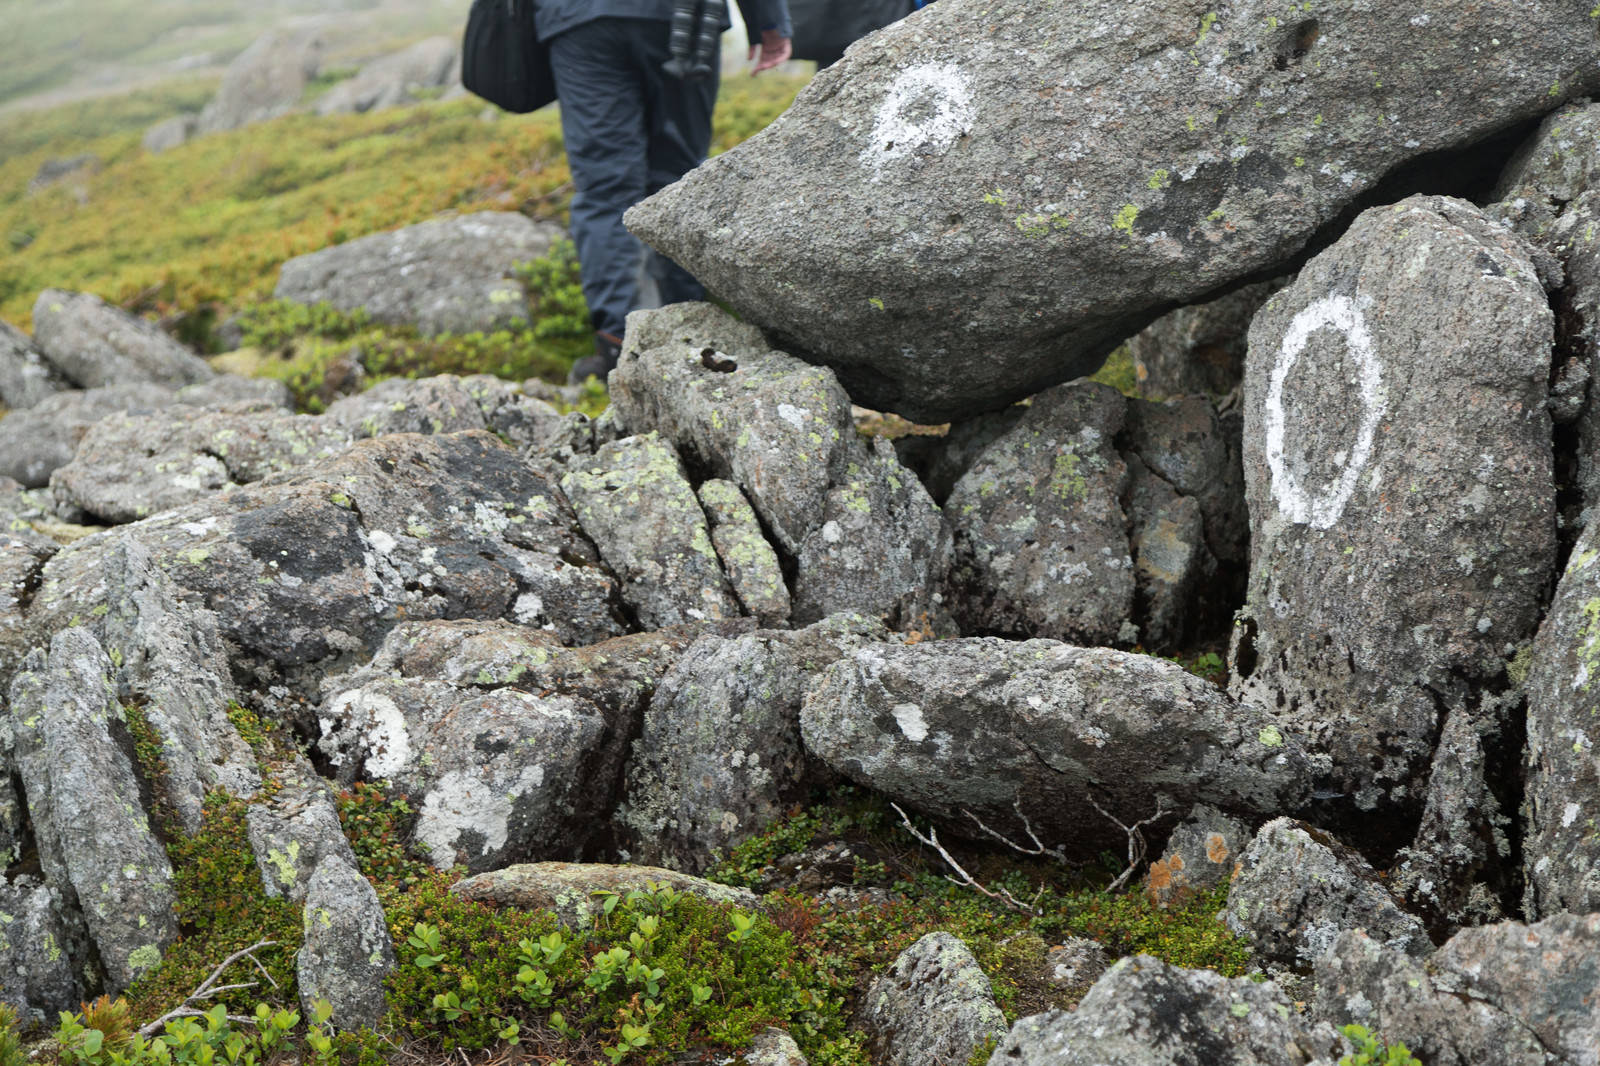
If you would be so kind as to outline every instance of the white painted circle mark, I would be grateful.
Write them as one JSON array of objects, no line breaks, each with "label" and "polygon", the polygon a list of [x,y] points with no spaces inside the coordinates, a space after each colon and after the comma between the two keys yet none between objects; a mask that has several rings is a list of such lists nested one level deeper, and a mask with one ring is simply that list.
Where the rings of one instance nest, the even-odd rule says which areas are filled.
[{"label": "white painted circle mark", "polygon": [[873,181],[879,181],[884,164],[922,152],[938,152],[946,150],[958,139],[970,131],[975,121],[972,93],[960,68],[950,63],[930,63],[912,67],[899,74],[890,85],[878,110],[869,143],[861,154],[862,163],[874,171]]},{"label": "white painted circle mark", "polygon": [[[1270,379],[1264,414],[1267,459],[1272,492],[1282,514],[1292,522],[1309,525],[1315,529],[1328,529],[1337,522],[1357,486],[1357,478],[1370,459],[1376,430],[1386,408],[1381,369],[1365,319],[1353,300],[1343,295],[1329,295],[1310,304],[1296,315],[1286,331]],[[1314,494],[1285,462],[1285,414],[1283,398],[1284,384],[1314,331],[1330,327],[1343,335],[1349,357],[1356,366],[1362,409],[1361,420],[1354,445],[1337,479]]]}]

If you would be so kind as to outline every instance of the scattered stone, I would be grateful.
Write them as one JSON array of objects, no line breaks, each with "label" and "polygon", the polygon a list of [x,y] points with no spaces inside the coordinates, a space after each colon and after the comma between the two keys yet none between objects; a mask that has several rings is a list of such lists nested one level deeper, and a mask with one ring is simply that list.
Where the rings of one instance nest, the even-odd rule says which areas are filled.
[{"label": "scattered stone", "polygon": [[71,387],[61,373],[37,350],[30,337],[0,320],[0,406],[13,411],[31,408],[50,396]]},{"label": "scattered stone", "polygon": [[718,479],[710,479],[701,484],[697,495],[710,523],[710,536],[725,574],[745,612],[766,627],[783,626],[790,617],[791,602],[776,552],[764,537],[757,516],[736,484]]},{"label": "scattered stone", "polygon": [[216,614],[200,605],[183,603],[172,579],[156,564],[149,550],[133,538],[121,537],[110,544],[101,559],[107,611],[94,625],[113,664],[117,699],[140,705],[154,737],[159,741],[165,770],[153,783],[184,830],[194,834],[200,830],[205,797],[217,790],[248,800],[262,784],[256,757],[228,716],[238,700]]},{"label": "scattered stone", "polygon": [[54,393],[26,410],[13,412],[0,419],[0,474],[33,489],[48,485],[52,472],[71,461],[87,429],[106,416],[127,412],[148,412],[164,408],[172,402],[172,392],[152,382],[83,390],[71,390]]},{"label": "scattered stone", "polygon": [[1346,929],[1362,929],[1379,942],[1417,958],[1434,951],[1421,919],[1402,910],[1377,875],[1360,855],[1318,830],[1284,817],[1265,824],[1245,851],[1229,891],[1226,913],[1227,928],[1248,942],[1258,958],[1286,968],[1308,971]]},{"label": "scattered stone", "polygon": [[[1096,369],[1109,351],[1169,307],[1201,301],[1244,279],[1276,269],[1403,163],[1471,144],[1600,86],[1600,50],[1582,6],[1503,7],[1469,17],[1450,7],[1431,9],[1424,27],[1414,6],[1337,2],[1307,13],[1256,0],[1210,14],[1154,0],[1001,9],[982,0],[943,3],[887,28],[813,81],[771,127],[629,211],[629,228],[701,279],[778,346],[833,365],[856,401],[928,424],[995,408]],[[1464,67],[1459,58],[1479,42],[1499,40],[1493,61]],[[1457,307],[1437,294],[1415,307]]]},{"label": "scattered stone", "polygon": [[695,642],[665,677],[644,711],[643,725],[628,772],[627,798],[616,818],[631,831],[630,854],[636,861],[701,872],[739,844],[771,825],[789,808],[804,801],[816,775],[805,756],[799,726],[801,701],[817,673],[842,655],[887,636],[881,625],[844,614],[797,632],[765,631],[729,638],[708,635]]},{"label": "scattered stone", "polygon": [[381,57],[367,64],[353,77],[333,87],[317,101],[315,111],[321,115],[379,110],[403,105],[416,99],[416,92],[445,86],[458,58],[458,42],[456,38],[439,36],[425,39],[399,52]]},{"label": "scattered stone", "polygon": [[1253,322],[1245,390],[1245,469],[1254,536],[1248,602],[1234,631],[1233,690],[1243,701],[1270,709],[1326,764],[1320,787],[1362,810],[1421,803],[1423,779],[1446,708],[1476,703],[1471,687],[1491,682],[1534,631],[1556,555],[1551,423],[1545,404],[1553,331],[1551,310],[1525,242],[1461,200],[1417,197],[1363,213],[1343,238],[1308,264],[1293,285],[1273,297]]},{"label": "scattered stone", "polygon": [[329,405],[323,417],[333,427],[357,439],[402,432],[436,434],[486,429],[488,425],[476,395],[467,385],[471,380],[449,375],[439,375],[421,379],[392,378],[363,392],[340,399]]},{"label": "scattered stone", "polygon": [[113,666],[93,636],[84,628],[67,628],[52,637],[49,653],[33,652],[10,687],[9,718],[0,725],[1,739],[21,780],[46,883],[63,892],[62,906],[81,908],[108,990],[114,994],[157,966],[178,934],[171,866],[164,849],[150,829],[134,769],[114,733],[125,734],[124,713],[114,697]]},{"label": "scattered stone", "polygon": [[1244,978],[1228,979],[1208,970],[1184,970],[1144,954],[1119,961],[1100,979],[1071,1013],[1055,1010],[1018,1020],[989,1061],[1007,1066],[1329,1066],[1349,1050],[1347,1045],[1328,1023],[1302,1019],[1277,984]]},{"label": "scattered stone", "polygon": [[770,1027],[754,1036],[750,1048],[743,1057],[742,1062],[747,1066],[808,1066],[808,1061],[792,1038],[782,1030]]},{"label": "scattered stone", "polygon": [[1127,466],[1112,444],[1124,424],[1126,404],[1122,396],[1108,387],[1083,381],[1038,395],[1016,426],[985,449],[956,484],[945,506],[954,530],[954,561],[950,578],[952,608],[963,631],[1018,637],[1042,636],[1094,645],[1136,642],[1133,618],[1135,578],[1128,536],[1128,519],[1120,503],[1128,478]]},{"label": "scattered stone", "polygon": [[412,833],[412,848],[442,870],[461,864],[475,873],[520,861],[572,856],[579,850],[580,826],[604,817],[610,797],[590,787],[587,765],[599,747],[606,723],[597,709],[570,696],[540,696],[507,688],[486,692],[437,681],[392,678],[340,693],[318,713],[321,735],[318,746],[344,784],[358,778],[381,783],[393,794],[409,796],[418,814]]},{"label": "scattered stone", "polygon": [[328,855],[318,862],[306,893],[304,912],[304,942],[297,954],[297,977],[302,1008],[309,1017],[316,1000],[326,1000],[332,1007],[331,1024],[342,1030],[376,1027],[386,1014],[384,981],[397,962],[381,903],[372,885],[346,860]]},{"label": "scattered stone", "polygon": [[710,304],[681,304],[631,315],[622,358],[610,381],[613,409],[622,425],[635,434],[656,431],[672,443],[689,467],[740,486],[780,554],[797,567],[792,586],[794,622],[806,624],[846,609],[886,618],[897,628],[920,628],[937,610],[934,591],[948,561],[948,528],[914,476],[900,466],[887,445],[869,449],[857,439],[847,397],[829,372],[770,349],[757,331]]},{"label": "scattered stone", "polygon": [[156,154],[179,147],[195,136],[199,126],[199,116],[190,114],[176,116],[156,122],[147,129],[141,140],[142,149],[151,154]]},{"label": "scattered stone", "polygon": [[1600,735],[1592,726],[1600,701],[1595,686],[1600,674],[1600,632],[1595,623],[1600,604],[1600,524],[1590,523],[1577,543],[1533,646],[1524,687],[1528,704],[1524,857],[1526,881],[1525,911],[1532,917],[1548,917],[1563,911],[1582,913],[1600,910],[1600,840],[1594,828],[1600,813]]},{"label": "scattered stone", "polygon": [[147,382],[173,389],[210,380],[215,375],[208,363],[153,324],[110,305],[92,294],[46,289],[41,292],[33,308],[34,342],[39,351],[69,380],[84,389]]},{"label": "scattered stone", "polygon": [[1390,1043],[1402,1043],[1428,1066],[1474,1066],[1486,1062],[1536,1066],[1552,1063],[1592,1064],[1600,1047],[1600,1010],[1594,998],[1596,949],[1600,944],[1600,915],[1561,915],[1528,926],[1513,921],[1461,931],[1423,964],[1355,931],[1342,934],[1317,966],[1316,1013],[1337,1025],[1360,1024],[1382,1034]]},{"label": "scattered stone", "polygon": [[747,889],[731,887],[662,868],[644,866],[545,862],[512,866],[464,879],[449,888],[452,895],[465,900],[530,910],[549,910],[566,928],[578,930],[590,928],[603,903],[599,896],[609,892],[623,895],[634,890],[648,890],[661,886],[747,911],[762,910],[761,900]]},{"label": "scattered stone", "polygon": [[62,893],[32,877],[22,875],[9,883],[0,875],[0,913],[6,916],[0,923],[0,972],[8,975],[0,985],[0,1001],[17,1011],[26,1029],[36,1014],[40,1020],[55,1019],[61,1011],[76,1011],[87,993],[78,967],[90,958],[90,950],[81,915],[69,912],[63,903]]},{"label": "scattered stone", "polygon": [[136,521],[152,514],[177,508],[268,476],[326,460],[346,450],[350,436],[324,419],[285,413],[275,406],[246,402],[220,410],[175,405],[154,414],[111,414],[87,429],[70,462],[54,470],[50,482],[58,507],[72,509],[97,522],[114,525]]},{"label": "scattered stone", "polygon": [[1072,937],[1059,944],[1048,948],[1046,955],[1046,976],[1051,985],[1063,991],[1082,993],[1095,983],[1106,971],[1110,964],[1106,951],[1097,941],[1082,937]]},{"label": "scattered stone", "polygon": [[1189,817],[1172,831],[1161,858],[1151,864],[1146,877],[1146,891],[1152,902],[1163,907],[1212,890],[1228,882],[1240,868],[1241,856],[1253,836],[1247,824],[1207,805],[1199,805],[1190,811]]},{"label": "scattered stone", "polygon": [[323,46],[322,34],[318,26],[301,24],[271,29],[258,38],[231,62],[215,95],[198,116],[196,133],[205,134],[221,132],[276,117],[289,111],[298,103],[308,84],[320,72]]},{"label": "scattered stone", "polygon": [[1262,815],[1297,807],[1309,798],[1308,765],[1295,740],[1257,710],[1237,705],[1217,688],[1165,660],[1106,649],[1077,648],[1045,640],[1012,643],[990,637],[910,644],[874,644],[853,652],[826,669],[807,694],[800,720],[806,749],[841,774],[927,814],[972,827],[967,811],[1015,841],[1027,841],[1020,813],[1048,845],[1125,847],[1125,835],[1090,800],[1129,826],[1164,809],[1185,810],[1196,802]]},{"label": "scattered stone", "polygon": [[1127,341],[1141,394],[1164,398],[1201,394],[1220,395],[1232,392],[1242,383],[1247,347],[1247,336],[1251,320],[1266,300],[1292,279],[1282,278],[1245,286],[1210,302],[1178,308],[1155,321]]},{"label": "scattered stone", "polygon": [[82,180],[102,169],[102,160],[94,154],[80,154],[72,156],[47,159],[39,167],[27,186],[26,192],[31,196],[74,179]]},{"label": "scattered stone", "polygon": [[246,818],[247,838],[267,897],[287,899],[295,903],[305,902],[314,874],[325,860],[354,869],[357,861],[342,828],[331,790],[302,757],[274,767],[275,791],[250,803]]},{"label": "scattered stone", "polygon": [[620,580],[622,599],[645,630],[692,621],[717,620],[739,616],[740,606],[721,568],[704,513],[674,449],[654,432],[604,445],[561,478],[561,484],[585,532]]},{"label": "scattered stone", "polygon": [[365,310],[375,323],[416,326],[423,334],[490,332],[528,323],[526,296],[522,283],[510,276],[514,265],[544,257],[565,232],[551,223],[536,223],[520,213],[489,211],[431,220],[390,232],[369,236],[291,259],[283,264],[274,296],[310,305],[325,301],[342,311]]},{"label": "scattered stone", "polygon": [[1414,911],[1426,919],[1437,939],[1470,925],[1481,925],[1503,920],[1502,898],[1514,903],[1515,866],[1508,834],[1509,822],[1488,783],[1485,746],[1477,716],[1458,708],[1447,715],[1428,778],[1424,811],[1413,842],[1401,851],[1388,879],[1393,891]]},{"label": "scattered stone", "polygon": [[889,1066],[921,1066],[937,1062],[966,1063],[978,1047],[998,1042],[1007,1033],[1004,1016],[994,999],[990,982],[963,941],[948,933],[936,932],[927,934],[901,953],[886,972],[874,981],[863,1000],[861,1024],[869,1035],[873,1061]]}]

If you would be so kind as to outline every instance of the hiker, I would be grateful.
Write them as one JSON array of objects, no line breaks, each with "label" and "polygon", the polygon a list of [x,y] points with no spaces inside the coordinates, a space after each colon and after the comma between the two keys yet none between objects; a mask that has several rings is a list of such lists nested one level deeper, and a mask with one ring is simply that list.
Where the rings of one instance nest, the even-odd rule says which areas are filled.
[{"label": "hiker", "polygon": [[858,39],[928,5],[933,0],[791,0],[790,7],[794,29],[793,58],[816,61],[819,71],[839,60],[847,48]]},{"label": "hiker", "polygon": [[[595,333],[595,353],[576,362],[569,380],[577,384],[592,375],[604,379],[617,363],[626,315],[639,306],[641,278],[652,281],[663,303],[704,299],[704,288],[680,266],[646,248],[623,227],[623,214],[629,207],[674,181],[704,160],[709,148],[720,70],[720,35],[730,24],[723,0],[538,0],[535,17],[539,40],[546,45],[560,103],[564,141],[575,188],[571,206],[571,227],[578,254],[583,291]],[[786,0],[738,0],[748,29],[755,74],[772,68],[790,58],[792,33]]]}]

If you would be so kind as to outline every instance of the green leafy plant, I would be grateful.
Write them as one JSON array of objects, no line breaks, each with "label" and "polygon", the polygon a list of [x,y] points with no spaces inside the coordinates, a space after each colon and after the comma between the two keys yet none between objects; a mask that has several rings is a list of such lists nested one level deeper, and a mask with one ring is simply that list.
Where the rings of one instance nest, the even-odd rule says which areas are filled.
[{"label": "green leafy plant", "polygon": [[1422,1066],[1421,1061],[1411,1054],[1404,1043],[1391,1044],[1381,1043],[1366,1027],[1359,1025],[1348,1025],[1340,1031],[1355,1045],[1355,1051],[1340,1058],[1338,1066]]},{"label": "green leafy plant", "polygon": [[0,1003],[0,1066],[24,1066],[27,1062],[27,1055],[23,1047],[20,1032],[20,1024],[16,1011],[8,1004]]}]

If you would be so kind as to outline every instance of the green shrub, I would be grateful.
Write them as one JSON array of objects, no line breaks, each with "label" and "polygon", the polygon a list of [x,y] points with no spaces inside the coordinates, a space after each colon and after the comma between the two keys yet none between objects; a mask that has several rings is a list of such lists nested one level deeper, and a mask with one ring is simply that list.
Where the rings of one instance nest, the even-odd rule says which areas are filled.
[{"label": "green shrub", "polygon": [[16,1012],[9,1004],[0,1003],[0,1066],[26,1066],[28,1058],[22,1044],[20,1033],[20,1021]]},{"label": "green shrub", "polygon": [[1380,1044],[1377,1038],[1362,1025],[1349,1025],[1342,1029],[1343,1034],[1356,1045],[1356,1051],[1352,1054],[1341,1057],[1338,1066],[1423,1066],[1420,1060],[1413,1056],[1404,1044]]}]

